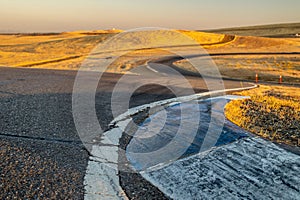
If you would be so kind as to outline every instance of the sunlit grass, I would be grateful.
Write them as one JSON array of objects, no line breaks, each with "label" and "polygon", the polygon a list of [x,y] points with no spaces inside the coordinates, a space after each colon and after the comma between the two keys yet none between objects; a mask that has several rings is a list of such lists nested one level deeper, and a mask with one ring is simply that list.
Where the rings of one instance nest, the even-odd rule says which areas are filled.
[{"label": "sunlit grass", "polygon": [[294,145],[300,145],[300,95],[299,88],[274,86],[260,86],[259,88],[251,90],[236,93],[236,94],[250,97],[250,99],[232,101],[226,105],[225,112],[227,118],[234,123],[243,128],[253,133],[274,141]]},{"label": "sunlit grass", "polygon": [[[112,36],[113,35],[108,34],[96,35],[83,35],[77,34],[71,33],[73,34],[65,34],[54,36],[9,36],[11,39],[1,40],[2,37],[7,38],[8,36],[4,36],[0,36],[0,65],[6,66],[25,67],[40,67],[49,68],[49,65],[55,68],[66,68],[64,69],[72,68],[69,64],[68,58],[73,58],[77,60],[79,65],[95,46],[99,43]],[[57,66],[52,64],[57,60]],[[80,57],[81,59],[77,58]]]},{"label": "sunlit grass", "polygon": [[[0,66],[23,67],[47,68],[54,69],[78,69],[88,54],[100,43],[122,31],[117,30],[111,31],[100,31],[80,31],[50,35],[0,35]],[[170,40],[170,38],[176,38],[171,32],[162,34],[151,33],[147,32],[142,32],[136,33],[134,41],[130,35],[121,46],[126,49],[136,45],[141,47],[149,45],[159,46],[160,44],[181,45],[190,40],[199,44],[210,53],[252,52],[278,52],[284,52],[299,51],[299,40],[275,39],[251,37],[231,36],[220,34],[206,33],[194,31],[179,30],[179,32],[191,38],[183,40],[179,36],[177,41]],[[222,75],[234,78],[248,79],[252,80],[257,70],[263,74],[259,76],[263,79],[265,75],[267,81],[270,80],[277,81],[279,75],[283,75],[284,79],[291,77],[292,81],[299,76],[300,62],[296,54],[295,58],[286,56],[273,61],[268,59],[262,58],[263,61],[257,60],[256,56],[243,56],[217,57],[213,57]],[[166,56],[173,55],[171,52],[160,55],[161,50],[153,48],[156,50],[141,50],[131,53],[135,56],[134,60],[146,60],[142,57],[161,56]],[[134,67],[126,57],[123,64],[121,59],[115,67],[109,70],[117,73],[125,71]],[[200,53],[192,51],[194,49],[184,46],[180,48],[190,51],[193,54]],[[179,66],[185,69],[189,70],[193,67]]]}]

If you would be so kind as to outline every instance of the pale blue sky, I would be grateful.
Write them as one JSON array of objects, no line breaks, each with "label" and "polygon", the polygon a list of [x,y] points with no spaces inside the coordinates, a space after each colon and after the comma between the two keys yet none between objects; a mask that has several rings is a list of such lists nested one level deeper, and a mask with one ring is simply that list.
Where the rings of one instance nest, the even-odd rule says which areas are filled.
[{"label": "pale blue sky", "polygon": [[299,15],[300,4],[300,0],[198,0],[97,0],[0,0],[0,31],[35,32],[52,32],[76,30],[82,30],[109,29],[113,28],[126,29],[141,27],[157,27],[187,29],[202,29],[251,25],[277,23],[294,22],[300,22],[300,13]]}]

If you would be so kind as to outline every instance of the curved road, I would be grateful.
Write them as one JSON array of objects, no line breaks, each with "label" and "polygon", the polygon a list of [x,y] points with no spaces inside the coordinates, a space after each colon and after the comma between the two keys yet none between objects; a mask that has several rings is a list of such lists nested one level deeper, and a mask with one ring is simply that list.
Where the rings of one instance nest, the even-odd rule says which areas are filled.
[{"label": "curved road", "polygon": [[[0,102],[1,106],[0,125],[1,180],[0,195],[2,199],[14,197],[19,198],[43,198],[82,199],[84,194],[83,180],[89,156],[89,152],[83,146],[77,134],[72,117],[72,92],[76,71],[49,70],[1,67],[0,86]],[[106,73],[102,78],[101,84],[98,88],[96,96],[96,109],[101,126],[106,130],[109,123],[113,118],[110,107],[110,100],[113,88],[121,75]],[[136,106],[155,101],[175,97],[168,89],[155,85],[139,88],[131,98],[130,107]],[[207,91],[202,79],[198,77],[186,76],[196,92]],[[225,81],[226,88],[241,87],[241,81]],[[90,80],[93,72],[86,72],[86,81]],[[184,96],[185,89],[178,86]],[[143,73],[152,73],[145,68]]]}]

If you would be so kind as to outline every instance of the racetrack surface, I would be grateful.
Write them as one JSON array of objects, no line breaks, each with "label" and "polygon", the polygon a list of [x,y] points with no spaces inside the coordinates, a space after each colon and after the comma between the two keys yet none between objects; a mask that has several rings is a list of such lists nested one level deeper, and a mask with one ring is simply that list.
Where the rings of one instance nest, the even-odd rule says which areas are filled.
[{"label": "racetrack surface", "polygon": [[[1,67],[0,86],[0,92],[1,114],[0,118],[1,156],[1,180],[2,186],[0,190],[1,198],[8,198],[12,197],[21,198],[57,198],[82,199],[84,194],[84,189],[83,180],[87,164],[89,157],[89,153],[82,144],[78,135],[73,121],[72,110],[72,94],[73,86],[77,71],[13,68]],[[98,118],[103,130],[107,130],[109,122],[113,120],[110,105],[110,101],[113,88],[115,84],[122,75],[107,73],[103,75],[101,83],[97,89],[96,100],[96,107]],[[167,88],[154,85],[140,88],[131,98],[130,107],[136,106],[163,99],[175,97]],[[196,92],[207,91],[204,81],[200,79],[202,78],[186,76]],[[225,81],[226,88],[233,88],[242,86],[240,81]],[[92,72],[86,72],[86,80],[88,81],[93,74]],[[184,96],[185,89],[178,86]]]}]

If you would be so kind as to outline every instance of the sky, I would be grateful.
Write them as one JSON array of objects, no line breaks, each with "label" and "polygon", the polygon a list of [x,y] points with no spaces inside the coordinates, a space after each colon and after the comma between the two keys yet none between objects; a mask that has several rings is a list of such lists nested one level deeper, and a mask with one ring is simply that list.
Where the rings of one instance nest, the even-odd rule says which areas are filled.
[{"label": "sky", "polygon": [[111,29],[113,28],[126,30],[135,28],[146,27],[155,27],[199,30],[264,24],[300,22],[300,17],[299,13],[300,5],[300,0],[0,0],[0,32],[56,32],[80,30],[88,30]]}]

